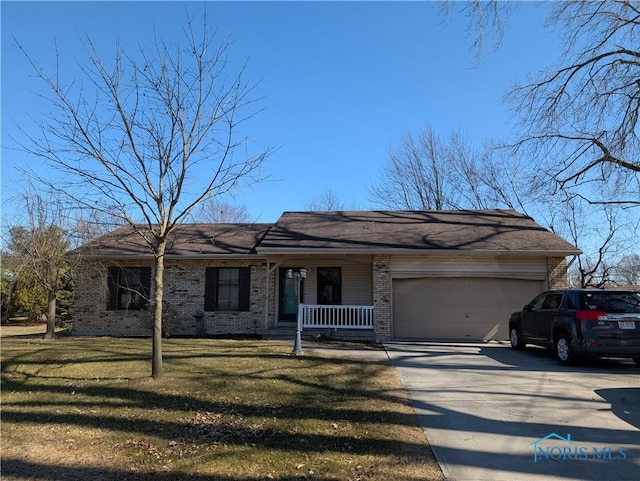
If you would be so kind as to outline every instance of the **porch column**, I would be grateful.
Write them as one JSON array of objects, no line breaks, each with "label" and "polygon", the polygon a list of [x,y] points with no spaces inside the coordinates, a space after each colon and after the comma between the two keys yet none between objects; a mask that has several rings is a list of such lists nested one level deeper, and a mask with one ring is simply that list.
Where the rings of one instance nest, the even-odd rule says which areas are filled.
[{"label": "porch column", "polygon": [[386,254],[373,254],[373,307],[374,305],[373,317],[374,331],[376,342],[383,342],[391,339],[392,335],[392,317],[391,294],[391,280],[389,264],[390,260],[390,256]]}]

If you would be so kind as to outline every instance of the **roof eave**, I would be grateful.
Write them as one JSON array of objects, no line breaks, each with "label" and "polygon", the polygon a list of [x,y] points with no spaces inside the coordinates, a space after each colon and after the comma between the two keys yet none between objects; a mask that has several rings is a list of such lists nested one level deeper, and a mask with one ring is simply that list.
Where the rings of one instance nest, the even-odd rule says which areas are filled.
[{"label": "roof eave", "polygon": [[[266,259],[266,256],[261,254],[201,254],[173,255],[166,255],[163,257],[167,260],[204,260],[227,259]],[[150,260],[154,259],[154,255],[146,254],[120,255],[116,254],[110,255],[102,255],[96,254],[94,255],[85,255],[81,257],[85,259],[98,260]]]},{"label": "roof eave", "polygon": [[307,254],[312,255],[343,254],[397,254],[412,255],[423,254],[470,255],[512,255],[516,256],[520,255],[552,257],[564,257],[576,255],[580,255],[582,251],[575,249],[560,250],[531,249],[516,250],[494,249],[438,249],[416,248],[351,248],[347,249],[335,248],[258,248],[258,254],[268,255]]}]

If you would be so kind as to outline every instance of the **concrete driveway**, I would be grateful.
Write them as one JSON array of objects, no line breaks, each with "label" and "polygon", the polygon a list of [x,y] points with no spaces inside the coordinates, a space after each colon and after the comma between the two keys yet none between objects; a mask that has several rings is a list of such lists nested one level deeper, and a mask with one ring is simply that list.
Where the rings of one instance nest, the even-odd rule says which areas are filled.
[{"label": "concrete driveway", "polygon": [[447,479],[458,481],[596,480],[601,481],[640,480],[640,370],[628,361],[588,361],[577,367],[562,367],[550,352],[532,347],[523,352],[514,351],[505,343],[392,343],[385,344],[388,355],[404,382],[429,441]]}]

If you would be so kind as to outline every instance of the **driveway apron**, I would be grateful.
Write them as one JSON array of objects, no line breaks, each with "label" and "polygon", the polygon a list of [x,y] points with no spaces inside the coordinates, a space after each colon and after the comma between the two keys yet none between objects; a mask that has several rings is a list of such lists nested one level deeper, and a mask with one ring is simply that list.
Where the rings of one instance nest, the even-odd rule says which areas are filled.
[{"label": "driveway apron", "polygon": [[401,376],[430,444],[447,480],[464,481],[592,480],[597,481],[640,480],[640,370],[628,361],[600,360],[569,367],[561,366],[549,351],[535,348],[515,352],[506,343],[427,343],[394,342],[385,344],[389,358]]}]

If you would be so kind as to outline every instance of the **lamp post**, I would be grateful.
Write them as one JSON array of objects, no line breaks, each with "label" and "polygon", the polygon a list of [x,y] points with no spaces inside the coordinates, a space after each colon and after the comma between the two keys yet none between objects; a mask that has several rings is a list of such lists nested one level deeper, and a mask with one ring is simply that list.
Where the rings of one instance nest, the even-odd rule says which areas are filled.
[{"label": "lamp post", "polygon": [[300,309],[300,288],[302,280],[308,276],[305,268],[294,272],[291,268],[287,270],[287,277],[290,279],[296,278],[296,286],[297,312],[296,335],[292,354],[297,355],[302,355],[303,353],[301,342],[302,320]]}]

